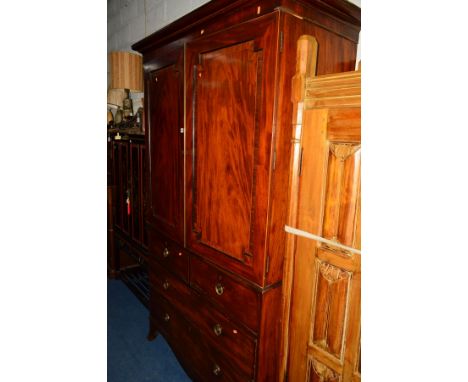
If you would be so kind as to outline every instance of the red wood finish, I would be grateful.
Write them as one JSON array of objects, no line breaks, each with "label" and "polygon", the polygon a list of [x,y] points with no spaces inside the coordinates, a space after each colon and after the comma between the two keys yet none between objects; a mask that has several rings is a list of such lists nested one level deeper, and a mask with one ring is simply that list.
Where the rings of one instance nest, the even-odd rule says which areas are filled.
[{"label": "red wood finish", "polygon": [[152,232],[150,247],[149,246],[150,254],[150,258],[157,261],[165,268],[186,282],[188,282],[189,262],[189,256],[185,249],[184,249],[171,240],[163,238],[150,230],[151,234]]},{"label": "red wood finish", "polygon": [[278,381],[279,365],[280,338],[281,324],[281,287],[277,286],[264,292],[262,296],[261,314],[259,348],[257,364],[257,381]]},{"label": "red wood finish", "polygon": [[[194,214],[192,229],[201,237],[198,241],[240,261],[244,261],[245,252],[250,251],[250,239],[252,208],[255,196],[254,180],[255,134],[258,129],[256,117],[262,98],[261,89],[256,85],[261,74],[262,52],[255,52],[253,40],[235,45],[200,54],[194,78],[198,76],[194,90],[195,117],[193,134],[195,138],[193,144],[195,172],[192,176],[196,179],[193,198]],[[219,85],[213,86],[216,81]]]},{"label": "red wood finish", "polygon": [[141,171],[140,178],[141,176],[140,198],[141,204],[142,202],[141,211],[140,224],[142,228],[142,245],[146,250],[148,246],[148,237],[147,228],[145,225],[145,211],[147,211],[148,207],[148,165],[146,145],[140,145],[140,157]]},{"label": "red wood finish", "polygon": [[257,341],[257,337],[251,334],[235,321],[231,320],[207,303],[205,299],[199,297],[194,302],[198,307],[198,311],[191,310],[191,320],[201,332],[208,343],[220,354],[244,375],[254,378],[256,365]]},{"label": "red wood finish", "polygon": [[190,294],[190,288],[181,280],[174,274],[169,272],[166,268],[162,266],[157,262],[151,262],[151,271],[149,274],[151,285],[152,290],[157,293],[164,295],[165,298],[172,301],[185,301]]},{"label": "red wood finish", "polygon": [[190,258],[191,272],[191,285],[202,293],[206,295],[217,305],[228,312],[239,321],[244,323],[254,331],[258,331],[259,326],[260,300],[260,294],[231,277],[211,266],[194,256]]},{"label": "red wood finish", "polygon": [[[284,227],[287,215],[292,108],[291,99],[291,80],[295,69],[296,41],[304,33],[315,35],[320,45],[318,73],[329,73],[353,69],[360,25],[359,9],[340,0],[233,0],[216,0],[208,3],[134,45],[143,55],[145,74],[145,120],[147,131],[149,179],[147,218],[150,259],[149,267],[152,290],[150,306],[150,339],[158,330],[164,335],[190,377],[197,381],[274,381],[278,379],[279,347],[281,320],[281,287],[285,246]],[[213,329],[218,323],[223,329],[219,337]]]},{"label": "red wood finish", "polygon": [[140,198],[141,197],[140,186],[142,181],[141,176],[141,145],[133,143],[130,143],[130,168],[132,181],[130,187],[130,207],[131,229],[131,235],[132,239],[142,243],[142,233],[141,216],[143,215],[141,209],[143,204]]},{"label": "red wood finish", "polygon": [[336,0],[303,0],[299,1],[289,0],[260,0],[253,2],[249,0],[216,0],[207,3],[195,11],[188,14],[142,40],[132,45],[132,49],[144,53],[144,63],[148,64],[151,59],[161,55],[155,54],[161,47],[170,46],[183,46],[183,43],[195,39],[201,35],[201,29],[206,36],[211,33],[269,13],[276,9],[282,9],[292,11],[300,17],[305,17],[320,26],[325,27],[333,33],[338,33],[344,37],[353,40],[357,45],[360,28],[360,8],[344,1]]},{"label": "red wood finish", "polygon": [[[228,358],[233,353],[238,354],[232,361],[241,371],[244,375],[249,375],[253,377],[255,369],[255,360],[257,345],[257,341],[256,336],[217,310],[201,296],[171,274],[158,264],[154,262],[150,278],[153,293],[159,294],[176,307],[182,312],[183,316],[193,322],[198,329],[209,343]],[[197,306],[196,310],[192,309],[193,306]]]},{"label": "red wood finish", "polygon": [[146,231],[144,224],[144,188],[146,177],[146,161],[144,157],[145,150],[144,139],[143,135],[127,135],[122,132],[123,139],[119,141],[115,140],[113,134],[108,135],[108,151],[109,168],[108,180],[112,189],[112,202],[110,208],[112,212],[112,221],[109,228],[113,234],[108,243],[110,250],[109,254],[112,258],[109,262],[112,277],[117,277],[122,268],[130,267],[145,262],[147,256]]},{"label": "red wood finish", "polygon": [[182,149],[180,112],[181,80],[182,75],[175,64],[151,72],[147,79],[147,96],[150,107],[147,113],[149,124],[148,140],[149,144],[150,176],[149,222],[171,238],[180,240],[183,234],[181,200],[182,183],[180,154]]},{"label": "red wood finish", "polygon": [[115,251],[115,247],[114,242],[115,242],[114,233],[114,219],[113,194],[113,187],[108,185],[107,190],[107,261],[108,277],[113,278],[117,277],[117,259]]},{"label": "red wood finish", "polygon": [[187,159],[186,163],[187,187],[186,191],[188,246],[218,264],[245,276],[259,284],[263,284],[270,159],[271,153],[271,133],[274,103],[272,84],[275,80],[277,29],[277,14],[270,14],[259,19],[187,44],[187,78],[194,80],[188,82],[187,95],[187,134]]},{"label": "red wood finish", "polygon": [[113,148],[114,152],[113,158],[114,158],[114,178],[116,193],[116,201],[115,199],[116,210],[115,225],[124,232],[128,233],[128,218],[126,212],[126,203],[128,192],[128,142],[114,142]]},{"label": "red wood finish", "polygon": [[164,334],[175,353],[181,361],[182,364],[189,373],[194,381],[205,382],[213,381],[248,382],[252,380],[250,376],[243,375],[239,369],[234,365],[215,348],[211,346],[204,336],[174,308],[172,304],[160,297],[156,297],[154,305],[152,309],[154,313],[153,318],[162,334]]}]

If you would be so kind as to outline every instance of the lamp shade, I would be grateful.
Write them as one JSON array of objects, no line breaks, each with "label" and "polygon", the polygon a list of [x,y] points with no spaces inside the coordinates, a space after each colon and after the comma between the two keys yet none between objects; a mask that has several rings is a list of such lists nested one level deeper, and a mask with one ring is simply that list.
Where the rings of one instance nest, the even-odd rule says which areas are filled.
[{"label": "lamp shade", "polygon": [[126,93],[124,89],[109,89],[108,92],[107,98],[107,102],[109,106],[118,107],[122,108],[123,106],[123,101],[126,97]]},{"label": "lamp shade", "polygon": [[143,92],[143,79],[142,56],[133,53],[122,51],[109,52],[111,82],[110,87],[112,89],[128,89],[135,92]]}]

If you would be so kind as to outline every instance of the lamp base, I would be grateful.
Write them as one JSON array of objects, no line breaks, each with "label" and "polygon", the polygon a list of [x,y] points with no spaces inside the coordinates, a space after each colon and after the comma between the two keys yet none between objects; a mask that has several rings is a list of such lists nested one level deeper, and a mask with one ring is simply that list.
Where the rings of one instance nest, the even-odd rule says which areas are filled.
[{"label": "lamp base", "polygon": [[127,119],[133,115],[133,113],[132,100],[129,98],[127,98],[123,100],[123,115],[124,119]]}]

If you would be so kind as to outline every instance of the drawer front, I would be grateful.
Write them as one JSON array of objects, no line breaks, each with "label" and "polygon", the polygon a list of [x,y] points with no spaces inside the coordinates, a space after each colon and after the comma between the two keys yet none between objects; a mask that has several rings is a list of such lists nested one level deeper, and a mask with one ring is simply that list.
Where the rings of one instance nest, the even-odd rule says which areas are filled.
[{"label": "drawer front", "polygon": [[163,296],[168,300],[175,303],[177,305],[190,305],[186,299],[189,299],[191,294],[189,286],[187,285],[177,277],[168,271],[157,262],[151,262],[149,268],[149,278],[152,291]]},{"label": "drawer front", "polygon": [[254,370],[257,341],[255,337],[247,332],[241,326],[230,320],[205,300],[205,298],[192,291],[182,282],[174,276],[170,274],[158,264],[152,264],[150,272],[150,283],[153,291],[168,300],[171,304],[175,305],[194,326],[201,331],[210,344],[227,357],[231,358],[233,363],[245,374],[253,376]]},{"label": "drawer front", "polygon": [[230,320],[224,315],[207,303],[205,299],[201,296],[196,296],[196,309],[192,309],[190,318],[195,325],[200,331],[209,344],[215,349],[217,353],[221,354],[245,375],[249,376],[253,378],[255,371],[255,366],[257,343],[257,339],[252,335],[248,333],[241,326]]},{"label": "drawer front", "polygon": [[231,277],[204,262],[192,255],[190,262],[191,278],[190,282],[193,287],[209,297],[209,299],[226,311],[229,315],[242,322],[255,332],[258,332],[259,326],[260,298],[260,294],[249,288],[241,284]]},{"label": "drawer front", "polygon": [[164,267],[188,282],[188,254],[177,244],[169,240],[153,234],[150,238],[149,248],[150,252],[150,256],[160,262]]},{"label": "drawer front", "polygon": [[187,321],[182,314],[163,298],[159,296],[154,300],[155,304],[152,310],[152,317],[156,322],[159,329],[166,338],[181,362],[191,376],[193,376],[195,381],[224,381],[235,382],[242,381],[249,382],[253,379],[242,374],[230,360],[222,355],[218,351],[208,344],[204,336]]}]

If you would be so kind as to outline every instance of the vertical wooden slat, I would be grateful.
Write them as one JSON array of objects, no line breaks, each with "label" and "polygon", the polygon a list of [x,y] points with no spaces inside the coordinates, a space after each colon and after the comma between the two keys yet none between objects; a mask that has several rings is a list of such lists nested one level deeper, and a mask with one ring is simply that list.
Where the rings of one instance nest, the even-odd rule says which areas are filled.
[{"label": "vertical wooden slat", "polygon": [[[303,147],[303,172],[300,179],[297,227],[303,230],[320,234],[322,230],[323,202],[323,197],[325,186],[322,180],[326,172],[328,153],[328,147],[326,139],[326,132],[327,110],[312,110],[304,112],[302,143]],[[297,243],[294,253],[293,284],[291,302],[290,333],[290,364],[296,366],[289,369],[289,380],[304,381],[306,376],[306,362],[308,351],[309,332],[311,327],[312,298],[315,294],[316,279],[317,275],[315,271],[315,253],[317,246],[317,242],[304,238],[297,238]],[[314,126],[313,130],[309,126]]]},{"label": "vertical wooden slat", "polygon": [[[298,40],[297,55],[296,74],[293,79],[292,83],[293,117],[292,123],[293,127],[291,158],[291,163],[292,173],[290,178],[289,195],[290,205],[288,219],[288,225],[295,226],[297,215],[297,202],[300,167],[301,149],[300,140],[302,132],[302,128],[303,98],[304,94],[302,90],[305,83],[305,77],[316,73],[318,43],[316,39],[311,36],[303,36]],[[280,358],[281,362],[279,376],[279,381],[284,381],[287,368],[289,348],[289,335],[291,294],[293,278],[293,267],[294,263],[293,259],[295,248],[295,238],[288,234],[286,244],[286,252],[284,262],[283,289],[283,316],[281,352]]]}]

